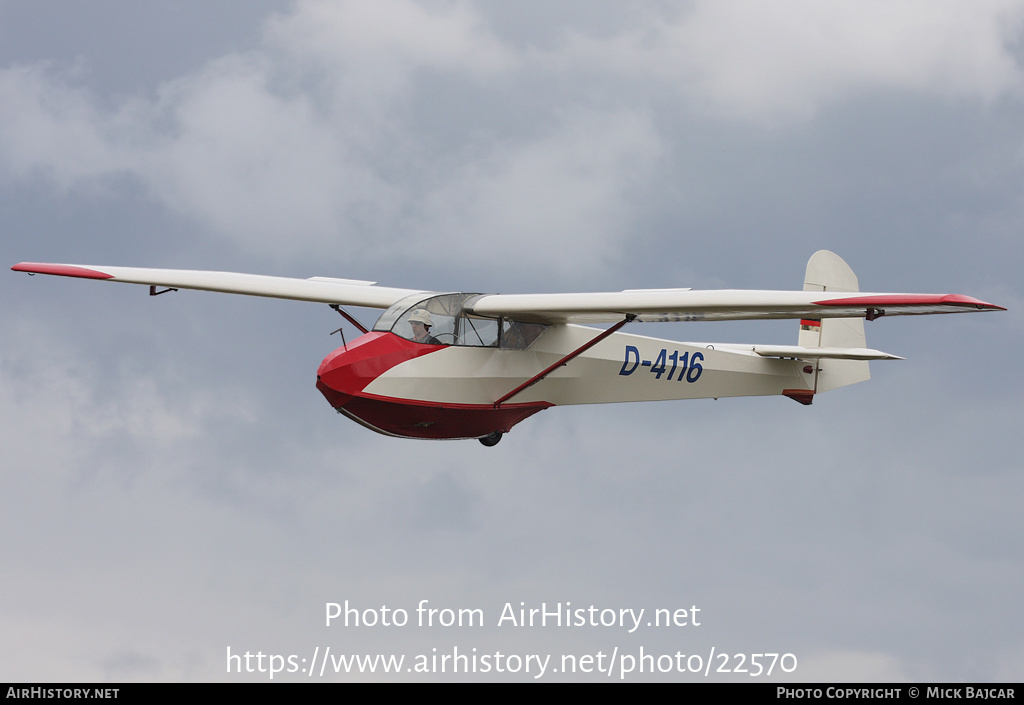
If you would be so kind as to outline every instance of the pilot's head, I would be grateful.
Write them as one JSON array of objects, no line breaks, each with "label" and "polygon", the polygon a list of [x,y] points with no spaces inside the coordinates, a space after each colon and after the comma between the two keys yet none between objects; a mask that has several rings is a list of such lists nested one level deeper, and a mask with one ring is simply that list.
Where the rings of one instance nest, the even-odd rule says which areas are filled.
[{"label": "pilot's head", "polygon": [[412,330],[414,340],[420,341],[427,338],[432,324],[430,313],[422,309],[416,309],[409,315],[409,320]]},{"label": "pilot's head", "polygon": [[432,324],[431,316],[429,312],[423,309],[416,309],[410,314],[409,321],[412,323],[419,323],[423,325],[427,328],[431,328]]}]

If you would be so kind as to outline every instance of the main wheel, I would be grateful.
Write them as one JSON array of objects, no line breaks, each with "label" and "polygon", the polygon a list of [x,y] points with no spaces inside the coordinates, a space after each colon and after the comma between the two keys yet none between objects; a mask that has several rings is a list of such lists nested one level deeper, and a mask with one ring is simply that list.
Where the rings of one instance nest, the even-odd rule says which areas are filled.
[{"label": "main wheel", "polygon": [[478,439],[480,443],[487,447],[493,447],[500,441],[503,435],[501,431],[495,431],[485,436]]}]

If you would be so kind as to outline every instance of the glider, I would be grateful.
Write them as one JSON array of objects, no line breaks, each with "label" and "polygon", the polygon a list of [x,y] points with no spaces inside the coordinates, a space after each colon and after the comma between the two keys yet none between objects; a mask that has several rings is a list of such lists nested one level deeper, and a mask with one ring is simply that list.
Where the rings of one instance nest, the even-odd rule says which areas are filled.
[{"label": "glider", "polygon": [[[374,431],[390,436],[425,439],[476,439],[491,447],[517,423],[553,405],[768,395],[781,395],[809,405],[816,394],[869,379],[869,360],[902,359],[865,346],[864,321],[887,316],[1006,310],[999,306],[961,295],[860,293],[856,275],[840,257],[823,249],[809,258],[803,291],[650,289],[615,292],[507,295],[437,292],[375,286],[375,282],[319,277],[300,279],[221,272],[34,263],[16,264],[13,271],[149,285],[151,296],[182,288],[327,303],[364,334],[330,353],[318,368],[316,385],[334,409]],[[799,334],[796,346],[684,343],[619,332],[631,322],[743,320],[747,319],[799,319]],[[369,331],[341,306],[386,309]],[[613,324],[604,330],[581,324]]]}]

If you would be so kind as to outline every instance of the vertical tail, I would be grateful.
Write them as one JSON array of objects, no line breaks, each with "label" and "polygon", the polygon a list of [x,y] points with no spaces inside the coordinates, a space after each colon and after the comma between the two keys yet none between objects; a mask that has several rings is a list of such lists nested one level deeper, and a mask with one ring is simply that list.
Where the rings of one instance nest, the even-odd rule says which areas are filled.
[{"label": "vertical tail", "polygon": [[[858,318],[801,319],[798,345],[807,347],[866,348],[866,343],[863,318]],[[858,279],[847,263],[837,255],[827,250],[819,250],[808,260],[803,291],[859,292]],[[822,359],[817,362],[814,392],[820,393],[870,379],[868,361],[828,359]]]}]

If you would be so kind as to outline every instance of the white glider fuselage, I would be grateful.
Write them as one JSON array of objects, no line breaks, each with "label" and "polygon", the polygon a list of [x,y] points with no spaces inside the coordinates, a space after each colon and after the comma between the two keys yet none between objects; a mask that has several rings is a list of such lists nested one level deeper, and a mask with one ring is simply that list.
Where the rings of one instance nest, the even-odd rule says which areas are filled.
[{"label": "white glider fuselage", "polygon": [[329,354],[318,369],[317,386],[335,409],[375,431],[395,436],[439,439],[484,437],[505,432],[530,415],[554,405],[771,395],[785,395],[807,404],[813,396],[818,366],[810,361],[761,356],[752,346],[722,346],[677,342],[568,324],[546,325],[526,350],[502,348],[496,339],[490,347],[418,342],[386,329],[370,332]]},{"label": "white glider fuselage", "polygon": [[[510,399],[507,403],[542,402],[559,405],[783,394],[789,390],[813,391],[814,374],[807,361],[762,357],[755,352],[711,344],[681,342],[616,332]],[[408,360],[385,371],[364,388],[365,392],[389,398],[453,404],[494,405],[496,401],[599,334],[601,330],[579,325],[554,325],[547,329],[528,351],[476,347],[442,346],[434,352]]]}]

